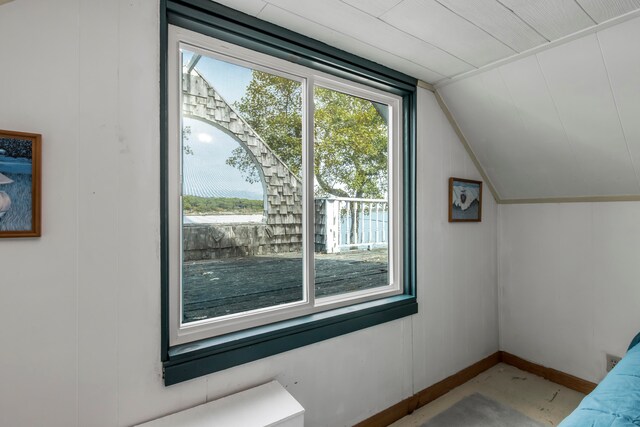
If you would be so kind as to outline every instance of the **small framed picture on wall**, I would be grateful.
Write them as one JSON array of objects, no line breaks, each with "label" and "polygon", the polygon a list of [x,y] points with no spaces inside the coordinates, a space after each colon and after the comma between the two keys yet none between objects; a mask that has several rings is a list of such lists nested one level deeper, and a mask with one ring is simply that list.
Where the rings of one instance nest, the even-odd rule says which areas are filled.
[{"label": "small framed picture on wall", "polygon": [[482,182],[471,180],[451,177],[449,180],[449,222],[480,222],[482,211]]},{"label": "small framed picture on wall", "polygon": [[39,134],[0,130],[0,238],[33,237],[39,237],[41,233],[40,224],[41,202],[41,166],[40,162],[41,150],[41,135]]}]

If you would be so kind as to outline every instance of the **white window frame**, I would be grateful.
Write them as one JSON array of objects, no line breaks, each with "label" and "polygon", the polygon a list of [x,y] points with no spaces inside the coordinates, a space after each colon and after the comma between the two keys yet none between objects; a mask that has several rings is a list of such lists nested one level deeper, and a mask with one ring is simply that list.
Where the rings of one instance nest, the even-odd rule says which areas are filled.
[{"label": "white window frame", "polygon": [[[168,149],[169,255],[169,340],[171,346],[182,344],[337,308],[396,295],[403,294],[403,225],[402,116],[402,98],[398,96],[245,48],[176,26],[169,25],[168,42],[168,103],[169,145]],[[303,301],[296,302],[182,324],[182,213],[181,198],[182,184],[181,95],[181,67],[180,50],[181,46],[214,58],[279,75],[302,82],[303,88],[303,246]],[[387,105],[390,109],[389,119],[390,139],[388,146],[389,220],[388,262],[390,283],[386,286],[316,299],[314,281],[314,192],[312,175],[313,171],[313,89],[316,85]]]}]

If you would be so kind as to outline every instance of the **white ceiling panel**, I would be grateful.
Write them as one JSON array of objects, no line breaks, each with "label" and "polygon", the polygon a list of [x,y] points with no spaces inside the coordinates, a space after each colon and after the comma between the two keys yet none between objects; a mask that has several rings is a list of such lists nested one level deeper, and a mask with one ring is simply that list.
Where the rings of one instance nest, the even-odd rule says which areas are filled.
[{"label": "white ceiling panel", "polygon": [[214,0],[220,3],[324,42],[408,74],[433,84],[514,56],[576,32],[640,8],[640,0],[370,0]]},{"label": "white ceiling panel", "polygon": [[[403,32],[380,20],[367,14],[352,6],[337,0],[310,1],[288,0],[269,0],[267,2],[308,20],[386,51],[393,52],[399,57],[410,58],[414,62],[439,74],[448,76],[471,70],[472,66],[436,47],[416,37]],[[341,49],[341,43],[335,46]],[[281,23],[285,28],[287,23]],[[306,35],[306,31],[301,32]]]},{"label": "white ceiling panel", "polygon": [[630,39],[636,41],[640,40],[640,17],[607,29],[599,33],[598,36],[609,75],[620,118],[637,173],[640,166],[640,50],[636,43],[629,43]]},{"label": "white ceiling panel", "polygon": [[640,186],[633,167],[616,108],[596,34],[592,34],[538,54],[539,62],[575,155],[581,172],[580,178],[589,185],[587,192],[575,196],[590,196],[632,194],[640,194]]},{"label": "white ceiling panel", "polygon": [[313,22],[272,5],[267,5],[258,16],[260,18],[300,33],[330,45],[363,57],[428,82],[441,80],[443,76],[418,64],[351,37]]},{"label": "white ceiling panel", "polygon": [[595,24],[591,18],[586,14],[575,0],[500,0],[502,3],[549,40],[554,40],[591,26]]},{"label": "white ceiling panel", "polygon": [[342,0],[343,2],[351,5],[373,16],[378,17],[394,7],[403,0]]},{"label": "white ceiling panel", "polygon": [[412,34],[429,43],[435,45],[470,64],[478,67],[516,53],[515,51],[483,30],[451,11],[434,0],[405,0],[379,18],[404,32]]},{"label": "white ceiling panel", "polygon": [[640,8],[640,0],[577,0],[578,2],[583,8],[596,22],[600,23]]},{"label": "white ceiling panel", "polygon": [[261,0],[216,0],[216,2],[240,11],[253,16],[256,16],[266,5],[265,1]]},{"label": "white ceiling panel", "polygon": [[438,89],[481,164],[503,200],[606,196],[640,195],[640,180],[637,175],[640,161],[640,52],[632,41],[640,39],[640,17],[620,24],[484,72],[454,81]]},{"label": "white ceiling panel", "polygon": [[448,83],[446,79],[558,39],[640,8],[639,0],[246,0],[219,0],[224,4],[431,83],[442,81],[438,90],[498,193],[504,200],[566,197],[640,195],[640,50],[635,42],[640,40],[640,17],[611,26],[611,20],[599,31],[562,44],[555,44],[533,55],[521,57],[498,67],[492,66]]},{"label": "white ceiling panel", "polygon": [[530,56],[503,66],[499,70],[523,125],[523,132],[515,137],[521,144],[522,149],[526,152],[522,167],[526,168],[535,185],[527,195],[515,188],[511,194],[503,194],[504,198],[529,198],[568,197],[578,194],[586,194],[588,189],[580,178],[576,160],[548,89],[535,56]]},{"label": "white ceiling panel", "polygon": [[442,88],[439,92],[468,142],[477,159],[492,182],[497,193],[502,197],[508,178],[503,166],[509,167],[507,162],[509,158],[501,149],[493,134],[494,120],[495,115],[486,108],[481,107],[486,105],[490,94],[485,85],[482,74],[461,80]]},{"label": "white ceiling panel", "polygon": [[518,52],[524,51],[545,43],[547,40],[511,11],[495,0],[436,0],[444,6],[481,28]]},{"label": "white ceiling panel", "polygon": [[[533,58],[528,58],[529,63],[504,69],[495,69],[474,77],[460,81],[442,88],[442,94],[473,149],[502,199],[510,200],[570,196],[581,190],[579,177],[575,176],[577,169],[559,120],[555,113],[542,76]],[[511,84],[521,84],[520,79],[525,79],[526,86],[512,89]]]},{"label": "white ceiling panel", "polygon": [[498,68],[482,74],[481,80],[488,94],[484,103],[475,108],[485,108],[487,133],[492,140],[494,150],[500,153],[500,157],[492,156],[489,161],[493,164],[502,183],[501,198],[529,198],[539,190],[545,180],[536,171],[535,165],[533,164],[535,148],[528,146],[522,137],[525,133],[525,129],[506,85]]}]

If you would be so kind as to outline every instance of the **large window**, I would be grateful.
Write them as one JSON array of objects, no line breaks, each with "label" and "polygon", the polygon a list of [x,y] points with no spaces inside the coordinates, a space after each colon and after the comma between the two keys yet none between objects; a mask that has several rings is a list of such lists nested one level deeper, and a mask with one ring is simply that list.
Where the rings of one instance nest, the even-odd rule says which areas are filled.
[{"label": "large window", "polygon": [[170,284],[174,301],[171,343],[179,344],[370,299],[401,293],[401,204],[397,202],[401,179],[401,98],[187,30],[170,27],[170,111],[175,118],[169,130],[170,163],[176,167],[170,177],[170,222],[174,233],[173,276]]},{"label": "large window", "polygon": [[163,270],[165,295],[163,360],[168,384],[412,313],[416,310],[412,282],[411,185],[412,92],[382,89],[379,80],[335,72],[297,57],[270,54],[274,48],[247,49],[251,43],[232,43],[227,39],[169,24],[166,48],[166,171],[163,175],[165,207],[163,249],[167,255]]}]

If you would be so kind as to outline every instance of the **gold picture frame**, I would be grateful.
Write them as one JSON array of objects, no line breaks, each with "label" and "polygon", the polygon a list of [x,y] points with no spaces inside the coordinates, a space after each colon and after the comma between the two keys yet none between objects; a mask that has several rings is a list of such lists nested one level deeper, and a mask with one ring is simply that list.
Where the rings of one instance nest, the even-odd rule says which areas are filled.
[{"label": "gold picture frame", "polygon": [[41,237],[41,144],[42,138],[40,134],[4,130],[0,130],[0,238]]}]

